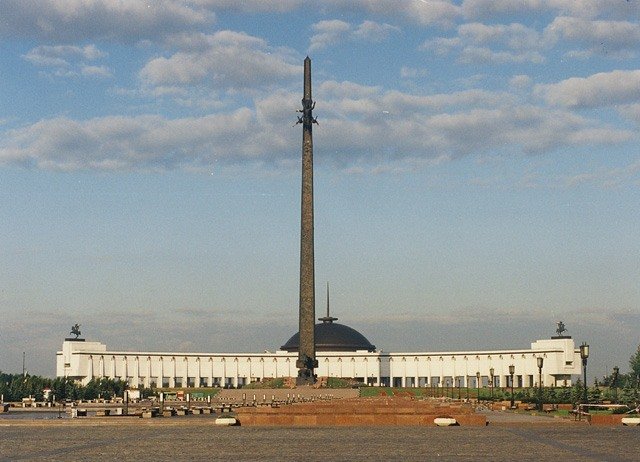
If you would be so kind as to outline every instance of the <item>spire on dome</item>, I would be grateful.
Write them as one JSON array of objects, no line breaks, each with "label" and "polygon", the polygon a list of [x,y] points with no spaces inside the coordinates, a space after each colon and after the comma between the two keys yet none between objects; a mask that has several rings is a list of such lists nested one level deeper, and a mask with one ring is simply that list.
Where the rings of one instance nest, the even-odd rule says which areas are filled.
[{"label": "spire on dome", "polygon": [[327,298],[326,307],[326,316],[324,317],[318,318],[318,320],[323,322],[324,323],[331,323],[334,321],[338,320],[338,318],[330,316],[330,303],[329,288],[329,284],[327,281],[326,294],[326,300]]}]

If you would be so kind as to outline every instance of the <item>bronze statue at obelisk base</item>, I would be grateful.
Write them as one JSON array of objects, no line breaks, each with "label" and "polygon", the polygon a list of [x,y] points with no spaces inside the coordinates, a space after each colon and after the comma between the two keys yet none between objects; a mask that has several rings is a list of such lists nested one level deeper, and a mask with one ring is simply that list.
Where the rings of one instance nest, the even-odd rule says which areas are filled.
[{"label": "bronze statue at obelisk base", "polygon": [[302,101],[302,109],[298,111],[303,115],[298,117],[298,121],[303,127],[302,154],[301,223],[299,319],[299,355],[296,364],[298,370],[297,385],[313,384],[316,378],[313,370],[319,366],[316,357],[314,332],[315,326],[315,287],[314,264],[314,219],[313,196],[313,152],[312,125],[317,122],[312,113],[316,103],[312,101],[311,82],[311,59],[307,56],[304,62],[304,95]]}]

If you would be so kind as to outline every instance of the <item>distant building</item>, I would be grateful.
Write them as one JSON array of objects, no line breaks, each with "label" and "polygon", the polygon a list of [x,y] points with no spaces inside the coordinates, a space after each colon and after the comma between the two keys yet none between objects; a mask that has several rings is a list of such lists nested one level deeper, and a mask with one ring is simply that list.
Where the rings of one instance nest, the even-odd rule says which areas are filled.
[{"label": "distant building", "polygon": [[[315,328],[318,367],[316,371],[318,376],[354,379],[373,386],[419,387],[478,387],[476,373],[480,372],[480,387],[489,386],[492,368],[495,388],[510,386],[509,365],[515,365],[514,387],[530,387],[538,385],[537,357],[544,357],[542,381],[544,386],[571,386],[573,375],[580,375],[580,356],[571,337],[564,336],[534,341],[529,349],[518,349],[487,351],[411,352],[392,353],[379,351],[361,334],[348,326],[332,322],[337,319],[327,315]],[[66,339],[57,355],[57,376],[73,378],[86,385],[91,379],[104,377],[125,380],[132,387],[196,387],[214,386],[240,387],[252,382],[279,377],[297,377],[297,333],[277,352],[252,353],[203,353],[110,351],[105,344],[74,339]]]}]

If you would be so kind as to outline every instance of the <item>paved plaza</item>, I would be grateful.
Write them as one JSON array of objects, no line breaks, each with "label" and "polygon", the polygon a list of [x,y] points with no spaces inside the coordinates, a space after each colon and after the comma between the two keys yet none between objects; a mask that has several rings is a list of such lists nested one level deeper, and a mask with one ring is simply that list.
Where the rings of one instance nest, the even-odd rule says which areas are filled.
[{"label": "paved plaza", "polygon": [[122,418],[100,419],[96,418],[78,419],[9,421],[0,419],[0,461],[36,460],[59,461],[105,460],[132,461],[149,460],[158,461],[181,460],[292,461],[304,460],[345,461],[380,460],[391,461],[435,460],[465,461],[486,460],[528,460],[637,461],[640,448],[640,429],[627,427],[593,427],[586,425],[552,425],[518,424],[481,427],[327,427],[304,428],[262,427],[220,427],[208,416],[194,416],[189,418],[151,419]]}]

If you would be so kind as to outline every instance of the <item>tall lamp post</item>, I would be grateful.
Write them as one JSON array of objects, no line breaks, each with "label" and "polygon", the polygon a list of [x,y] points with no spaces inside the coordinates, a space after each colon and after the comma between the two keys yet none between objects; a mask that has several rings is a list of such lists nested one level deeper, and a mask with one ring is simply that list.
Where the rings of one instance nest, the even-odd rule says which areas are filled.
[{"label": "tall lamp post", "polygon": [[513,364],[509,366],[509,371],[511,383],[511,409],[515,408],[514,397],[514,379],[515,367]]},{"label": "tall lamp post", "polygon": [[587,362],[589,355],[589,345],[584,342],[580,346],[580,354],[582,361],[584,380],[583,403],[588,403],[587,386]]},{"label": "tall lamp post", "polygon": [[617,380],[619,372],[619,368],[620,367],[616,366],[613,369],[613,373],[611,386],[613,387],[614,393],[614,400],[617,405],[618,398],[617,393]]},{"label": "tall lamp post", "polygon": [[495,371],[493,367],[491,368],[490,369],[490,392],[491,400],[493,400],[493,396],[494,378],[494,373]]},{"label": "tall lamp post", "polygon": [[541,411],[543,410],[542,399],[542,371],[544,359],[542,356],[538,356],[540,357],[537,357],[537,364],[539,371],[539,397],[538,410]]},{"label": "tall lamp post", "polygon": [[479,404],[480,400],[480,380],[481,376],[479,370],[477,373],[476,371],[476,376],[477,394],[477,401]]}]

